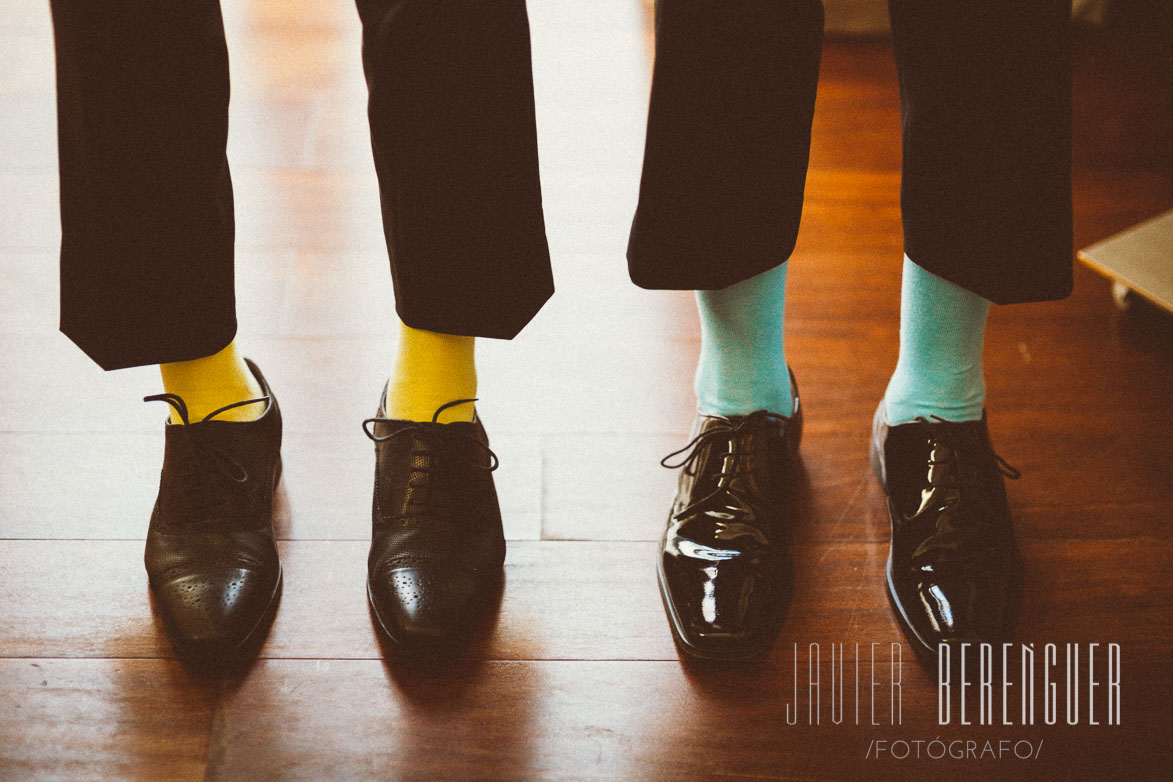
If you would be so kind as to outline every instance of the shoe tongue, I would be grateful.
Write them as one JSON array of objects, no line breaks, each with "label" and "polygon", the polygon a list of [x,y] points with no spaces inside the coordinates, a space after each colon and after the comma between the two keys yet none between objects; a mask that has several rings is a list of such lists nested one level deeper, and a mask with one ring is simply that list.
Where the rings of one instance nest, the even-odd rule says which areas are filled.
[{"label": "shoe tongue", "polygon": [[895,442],[906,443],[938,441],[947,446],[970,443],[979,444],[983,441],[983,421],[914,420],[889,425],[888,438]]},{"label": "shoe tongue", "polygon": [[186,424],[169,424],[165,429],[168,439],[194,439],[204,445],[229,445],[253,440],[268,428],[265,424],[266,419],[259,419],[251,421],[236,421],[215,418]]},{"label": "shoe tongue", "polygon": [[968,422],[948,422],[939,424],[933,431],[931,437],[937,447],[943,447],[949,451],[954,458],[969,456],[976,456],[980,453],[984,440],[981,422],[966,421]]},{"label": "shoe tongue", "polygon": [[702,414],[702,427],[707,430],[718,426],[736,428],[743,431],[749,429],[759,429],[765,427],[773,427],[783,425],[789,421],[789,417],[763,409],[747,414],[732,414],[726,415]]},{"label": "shoe tongue", "polygon": [[[209,422],[184,426],[169,427],[166,433],[163,471],[172,477],[160,483],[159,501],[168,514],[185,517],[193,513],[200,519],[207,509],[225,501],[239,483],[237,476],[247,478],[254,466],[248,458],[250,454],[248,447],[239,445],[238,436],[229,426],[212,426],[223,422]],[[233,432],[226,437],[222,433]]]},{"label": "shoe tongue", "polygon": [[242,422],[213,419],[185,425],[168,425],[165,430],[165,458],[180,459],[195,464],[201,464],[207,469],[215,469],[221,464],[229,473],[237,474],[242,468],[246,474],[252,473],[271,445],[273,428],[265,423],[270,419]]}]

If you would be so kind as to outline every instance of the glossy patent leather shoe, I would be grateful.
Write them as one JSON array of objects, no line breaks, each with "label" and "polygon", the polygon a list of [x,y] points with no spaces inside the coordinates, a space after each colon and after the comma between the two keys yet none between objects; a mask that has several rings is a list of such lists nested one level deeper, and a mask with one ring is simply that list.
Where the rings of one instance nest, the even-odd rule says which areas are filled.
[{"label": "glossy patent leather shoe", "polygon": [[[164,458],[158,496],[151,516],[144,559],[155,604],[174,647],[182,656],[208,662],[232,662],[254,647],[267,630],[279,599],[282,573],[273,532],[273,497],[280,475],[281,415],[276,401],[255,363],[246,360],[265,396],[220,408],[197,422],[190,422],[185,402],[174,393],[146,397],[144,401],[165,401],[173,407],[185,424],[166,424]],[[258,420],[243,422],[216,420],[216,416],[228,409],[247,404],[265,404],[266,410]]]},{"label": "glossy patent leather shoe", "polygon": [[1021,566],[1002,476],[1017,478],[1020,474],[994,453],[988,434],[985,413],[980,421],[952,422],[933,416],[895,425],[887,423],[882,401],[874,417],[871,445],[871,464],[888,497],[892,533],[886,580],[888,596],[903,630],[922,661],[936,661],[939,644],[1001,642],[1008,639],[1017,617],[1021,588]]},{"label": "glossy patent leather shoe", "polygon": [[[676,644],[688,656],[705,659],[733,660],[754,658],[769,651],[789,604],[793,582],[787,504],[793,486],[802,422],[796,385],[792,374],[793,409],[788,417],[761,409],[747,415],[697,415],[692,442],[660,462],[667,467],[682,467],[670,517],[661,542],[657,573],[662,598]],[[670,465],[667,460],[692,448],[684,461]]]},{"label": "glossy patent leather shoe", "polygon": [[498,465],[478,416],[471,422],[436,423],[442,409],[476,400],[455,400],[437,409],[431,423],[384,418],[385,394],[376,417],[363,421],[364,432],[375,442],[376,460],[372,518],[372,539],[368,562],[368,598],[378,627],[396,650],[409,654],[453,652],[489,612],[502,581],[505,544],[498,501],[491,473]]}]

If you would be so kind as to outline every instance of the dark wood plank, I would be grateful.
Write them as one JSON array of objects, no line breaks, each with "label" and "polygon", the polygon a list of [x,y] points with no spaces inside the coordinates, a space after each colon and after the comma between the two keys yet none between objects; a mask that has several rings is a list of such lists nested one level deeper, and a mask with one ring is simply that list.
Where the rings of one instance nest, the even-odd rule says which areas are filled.
[{"label": "dark wood plank", "polygon": [[[1135,656],[1137,694],[1128,723],[1114,727],[987,727],[977,732],[937,727],[935,689],[905,666],[900,726],[869,725],[871,701],[863,701],[859,726],[854,724],[854,695],[845,693],[847,724],[831,725],[825,700],[820,725],[805,725],[809,711],[805,690],[796,698],[790,661],[731,669],[683,667],[674,662],[501,662],[441,669],[386,667],[375,661],[265,660],[227,699],[214,736],[208,774],[211,779],[345,778],[358,780],[408,776],[413,779],[670,780],[708,779],[839,780],[985,779],[1103,779],[1126,767],[1136,780],[1160,780],[1160,750],[1146,721],[1164,708],[1159,693],[1169,691],[1169,671],[1153,664],[1166,650],[1145,649]],[[994,748],[1006,740],[1006,758],[965,761],[867,758],[872,740],[950,740],[959,735],[977,735],[975,755],[988,739]],[[1030,741],[1040,751],[1037,759],[1017,760],[1009,755],[1016,741]],[[877,717],[884,720],[890,702],[886,691],[877,696]],[[891,674],[881,657],[875,676],[886,683]],[[787,709],[797,708],[800,723],[787,725]],[[871,675],[870,659],[865,659],[862,676]],[[806,658],[799,656],[799,669],[806,675]]]},{"label": "dark wood plank", "polygon": [[188,672],[175,661],[108,659],[0,659],[0,778],[8,780],[203,780],[214,713],[221,685],[217,679]]}]

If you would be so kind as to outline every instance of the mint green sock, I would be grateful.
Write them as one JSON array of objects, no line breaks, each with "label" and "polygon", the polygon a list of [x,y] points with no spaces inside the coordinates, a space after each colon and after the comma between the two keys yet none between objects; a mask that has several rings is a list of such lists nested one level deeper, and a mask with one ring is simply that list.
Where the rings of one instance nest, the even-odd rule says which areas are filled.
[{"label": "mint green sock", "polygon": [[792,397],[783,341],[784,299],[788,262],[774,268],[721,290],[695,291],[701,326],[701,350],[694,380],[699,412],[708,414],[743,415],[762,409],[789,416],[792,410]]},{"label": "mint green sock", "polygon": [[902,275],[899,359],[884,396],[888,422],[898,423],[935,415],[950,421],[977,420],[981,418],[985,400],[985,386],[982,371],[983,341],[990,301],[921,268],[905,256]]}]

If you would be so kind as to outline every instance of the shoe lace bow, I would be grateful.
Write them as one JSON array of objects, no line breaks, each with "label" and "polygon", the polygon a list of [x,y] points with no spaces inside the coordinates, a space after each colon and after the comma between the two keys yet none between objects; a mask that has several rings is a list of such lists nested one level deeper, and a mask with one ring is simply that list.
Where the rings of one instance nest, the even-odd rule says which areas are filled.
[{"label": "shoe lace bow", "polygon": [[[968,551],[974,558],[980,558],[985,548],[974,545],[962,545],[964,539],[987,539],[988,523],[999,510],[991,504],[991,499],[983,489],[988,485],[981,472],[981,460],[988,458],[998,473],[1012,480],[1020,479],[1022,473],[996,453],[990,444],[979,439],[976,432],[936,415],[918,417],[913,420],[922,426],[932,449],[927,463],[930,468],[925,478],[925,493],[931,492],[939,498],[938,510],[944,511],[961,506],[963,489],[978,489],[966,494],[969,502],[979,501],[989,513],[962,514],[968,521],[959,524],[958,514],[934,514],[939,528],[917,548],[917,559],[927,563],[941,558],[953,559]],[[961,453],[970,454],[962,458]]]},{"label": "shoe lace bow", "polygon": [[[749,450],[738,450],[737,445],[740,441],[738,436],[766,424],[786,422],[787,417],[762,409],[740,417],[736,421],[723,417],[718,417],[718,421],[709,428],[699,433],[683,447],[668,454],[660,460],[661,466],[670,469],[683,468],[686,474],[695,477],[698,462],[702,453],[711,446],[723,441],[728,445],[718,456],[720,460],[720,471],[714,476],[717,485],[712,491],[673,514],[673,518],[680,518],[724,491],[731,494],[744,504],[749,504],[746,498],[736,492],[734,479],[750,473],[746,458],[755,454]],[[689,452],[686,457],[675,463],[670,462],[671,458]]]},{"label": "shoe lace bow", "polygon": [[[221,448],[208,442],[201,427],[192,424],[186,402],[178,395],[170,393],[145,396],[143,402],[160,401],[168,403],[178,414],[183,423],[182,429],[183,435],[192,448],[201,466],[206,469],[209,465],[215,466],[213,471],[232,482],[239,484],[247,482],[249,475],[247,469],[236,459]],[[231,409],[258,403],[267,403],[271,400],[269,394],[257,398],[233,403],[219,408],[205,415],[197,424],[210,421],[220,414]]]},{"label": "shoe lace bow", "polygon": [[[363,431],[370,440],[379,443],[414,434],[426,436],[424,447],[413,446],[406,504],[415,512],[424,513],[430,508],[441,506],[439,496],[446,496],[446,492],[436,492],[440,484],[436,479],[450,461],[440,459],[436,449],[430,445],[438,441],[460,446],[468,442],[488,456],[489,465],[481,464],[471,454],[476,453],[463,448],[458,449],[464,456],[465,465],[488,474],[499,467],[499,459],[489,446],[465,429],[445,426],[436,427],[441,412],[456,405],[475,402],[476,398],[454,400],[439,406],[434,412],[430,423],[408,421],[377,416],[365,419],[362,424]],[[401,424],[397,428],[385,434],[377,434],[374,426],[378,424]]]}]

